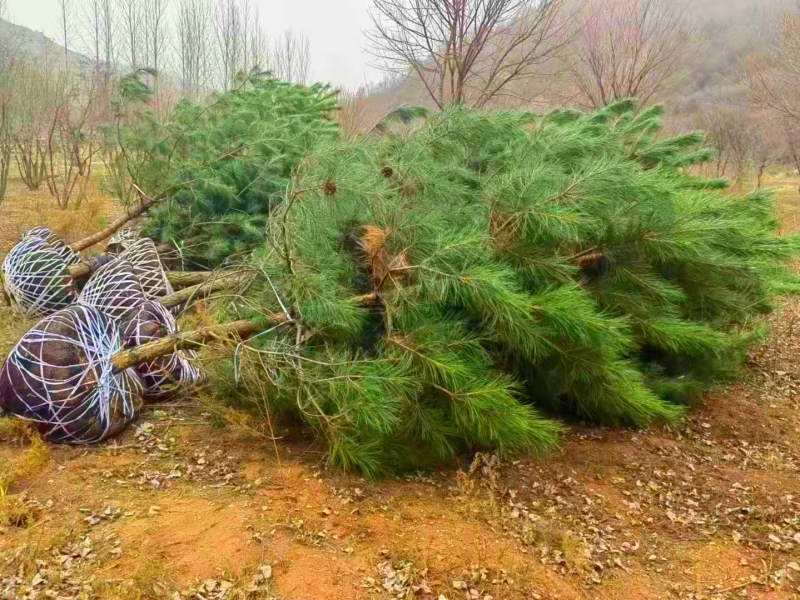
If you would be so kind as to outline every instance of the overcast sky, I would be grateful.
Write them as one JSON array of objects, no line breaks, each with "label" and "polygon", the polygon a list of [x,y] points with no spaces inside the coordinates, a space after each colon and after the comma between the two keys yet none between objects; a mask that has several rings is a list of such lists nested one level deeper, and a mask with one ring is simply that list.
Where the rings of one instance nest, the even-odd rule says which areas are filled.
[{"label": "overcast sky", "polygon": [[[369,27],[368,7],[371,0],[251,0],[251,4],[258,7],[262,22],[269,33],[275,35],[288,28],[304,33],[310,38],[312,53],[312,67],[314,78],[352,89],[363,83],[380,79],[380,73],[368,66],[369,58],[364,51],[366,43],[363,31]],[[58,0],[7,0],[11,21],[41,32],[57,40],[58,18]],[[80,25],[80,15],[77,9],[73,19]],[[70,0],[77,7],[81,4],[80,0]],[[176,0],[171,0],[171,4],[177,4]]]}]

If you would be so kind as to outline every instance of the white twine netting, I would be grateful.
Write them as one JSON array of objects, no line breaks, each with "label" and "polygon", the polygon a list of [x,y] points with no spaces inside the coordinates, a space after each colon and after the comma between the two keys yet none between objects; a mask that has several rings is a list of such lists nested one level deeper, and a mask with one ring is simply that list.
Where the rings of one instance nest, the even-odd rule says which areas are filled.
[{"label": "white twine netting", "polygon": [[140,239],[140,232],[132,229],[122,229],[116,233],[110,238],[105,251],[117,254],[125,250]]},{"label": "white twine netting", "polygon": [[24,240],[29,237],[37,237],[47,242],[63,259],[69,265],[76,264],[81,261],[80,255],[72,250],[68,245],[51,230],[46,227],[37,227],[23,234],[22,239]]},{"label": "white twine netting", "polygon": [[55,248],[45,240],[35,235],[30,235],[15,245],[3,261],[2,270],[4,287],[13,304],[31,317],[42,317],[68,306],[77,300],[74,282],[68,271],[68,264]]},{"label": "white twine netting", "polygon": [[120,334],[113,321],[92,307],[73,305],[43,319],[24,336],[11,352],[0,371],[0,411],[35,423],[41,434],[54,443],[91,444],[99,442],[122,431],[136,418],[142,402],[143,383],[133,368],[115,374],[110,358],[122,349]]},{"label": "white twine netting", "polygon": [[[137,370],[145,386],[145,401],[162,401],[175,396],[177,392],[188,390],[201,379],[201,371],[190,362],[196,356],[192,350],[180,350],[137,366]],[[161,303],[150,300],[127,312],[121,319],[119,324],[123,347],[129,349],[177,333],[178,329],[174,316]]]},{"label": "white twine netting", "polygon": [[135,241],[120,254],[119,259],[128,261],[133,265],[134,271],[138,276],[144,291],[148,299],[158,299],[175,292],[169,281],[155,245],[151,238],[142,238]]},{"label": "white twine netting", "polygon": [[[49,230],[42,228],[28,234],[7,256],[2,266],[6,290],[13,301],[31,315],[46,317],[25,335],[9,355],[0,373],[0,411],[35,422],[40,432],[52,441],[75,444],[97,443],[121,431],[136,417],[143,400],[162,401],[200,380],[200,372],[190,362],[194,352],[179,351],[118,374],[114,374],[110,361],[114,353],[178,332],[175,319],[166,308],[155,300],[173,292],[152,240],[145,238],[134,241],[119,257],[97,269],[78,297],[65,255],[44,237]],[[126,344],[122,343],[120,325],[124,326]]]},{"label": "white twine netting", "polygon": [[129,261],[119,258],[102,266],[89,279],[77,299],[79,304],[93,307],[112,319],[117,320],[129,310],[143,303],[148,299],[145,293],[139,277]]},{"label": "white twine netting", "polygon": [[79,303],[95,307],[105,314],[118,320],[124,313],[148,300],[155,300],[166,296],[174,292],[151,238],[142,238],[123,252],[118,257],[100,268],[90,277],[78,298]]},{"label": "white twine netting", "polygon": [[[126,250],[116,259],[100,268],[89,280],[78,298],[78,303],[93,307],[117,322],[121,328],[125,347],[130,348],[176,333],[178,329],[174,317],[169,310],[156,300],[173,292],[152,242],[149,238],[142,238]],[[148,400],[162,401],[200,379],[200,371],[191,364],[195,353],[179,351],[156,359],[138,367],[138,372],[142,375]]]}]

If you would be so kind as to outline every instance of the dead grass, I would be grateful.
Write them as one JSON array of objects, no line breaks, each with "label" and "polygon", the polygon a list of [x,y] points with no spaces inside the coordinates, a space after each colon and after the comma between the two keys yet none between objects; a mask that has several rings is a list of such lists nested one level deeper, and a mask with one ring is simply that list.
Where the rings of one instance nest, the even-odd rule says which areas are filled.
[{"label": "dead grass", "polygon": [[2,419],[0,423],[0,442],[17,450],[0,463],[0,524],[16,527],[26,527],[34,519],[34,514],[19,498],[10,494],[16,484],[39,473],[50,460],[50,449],[42,440],[35,429],[31,424],[13,419]]},{"label": "dead grass", "polygon": [[74,201],[68,209],[59,211],[54,198],[50,196],[44,186],[39,191],[29,191],[20,178],[10,178],[6,197],[0,206],[0,255],[7,253],[25,231],[37,226],[47,226],[63,239],[70,243],[101,229],[122,213],[122,208],[110,198],[101,192],[101,175],[97,175],[89,182],[86,198],[81,202]]},{"label": "dead grass", "polygon": [[15,419],[3,419],[0,423],[0,440],[7,446],[17,447],[17,452],[10,458],[5,460],[0,466],[0,491],[5,493],[22,479],[31,477],[41,471],[42,467],[50,461],[50,447],[45,444],[32,425]]}]

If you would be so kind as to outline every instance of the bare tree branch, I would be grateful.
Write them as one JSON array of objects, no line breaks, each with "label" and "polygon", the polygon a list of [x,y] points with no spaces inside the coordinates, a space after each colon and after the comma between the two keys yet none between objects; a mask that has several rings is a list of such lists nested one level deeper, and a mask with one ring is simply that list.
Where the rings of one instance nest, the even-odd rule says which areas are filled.
[{"label": "bare tree branch", "polygon": [[573,78],[584,104],[594,109],[621,99],[636,97],[644,103],[650,102],[674,74],[689,53],[693,27],[689,21],[686,0],[587,0],[577,19],[578,30],[574,43],[575,63],[572,68]]},{"label": "bare tree branch", "polygon": [[276,78],[302,84],[308,83],[310,76],[311,58],[309,37],[289,29],[274,40],[270,54],[269,67]]},{"label": "bare tree branch", "polygon": [[794,10],[786,10],[780,17],[775,25],[778,30],[778,42],[771,55],[751,57],[747,65],[747,70],[752,98],[755,103],[769,109],[791,123],[793,128],[800,128],[800,65],[800,0],[797,0]]},{"label": "bare tree branch", "polygon": [[434,102],[441,108],[451,104],[485,105],[504,93],[516,82],[533,79],[542,65],[552,60],[569,41],[569,20],[565,14],[566,0],[374,0],[372,16],[373,29],[368,33],[375,65],[389,72],[411,74],[418,78]]},{"label": "bare tree branch", "polygon": [[213,29],[212,18],[213,10],[210,0],[179,0],[177,16],[176,35],[177,52],[179,61],[181,81],[183,93],[190,97],[195,98],[210,86],[213,69],[212,46]]}]

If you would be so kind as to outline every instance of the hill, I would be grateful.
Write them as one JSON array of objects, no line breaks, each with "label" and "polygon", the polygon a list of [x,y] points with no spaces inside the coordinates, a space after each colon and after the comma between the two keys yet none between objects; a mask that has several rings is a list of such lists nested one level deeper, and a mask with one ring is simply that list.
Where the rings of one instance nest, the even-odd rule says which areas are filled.
[{"label": "hill", "polygon": [[[63,65],[65,55],[63,46],[57,43],[40,32],[35,31],[23,26],[15,24],[6,20],[0,19],[0,43],[4,57],[12,56],[23,57],[41,62],[54,69]],[[85,65],[89,60],[80,53],[68,50],[67,57],[71,65]]]}]

